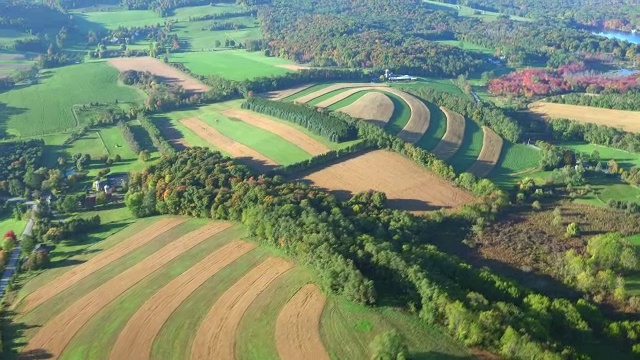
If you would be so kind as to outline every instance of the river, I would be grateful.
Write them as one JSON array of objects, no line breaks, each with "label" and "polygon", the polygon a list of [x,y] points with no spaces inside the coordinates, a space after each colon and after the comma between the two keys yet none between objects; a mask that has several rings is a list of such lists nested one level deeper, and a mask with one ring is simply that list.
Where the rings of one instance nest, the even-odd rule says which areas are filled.
[{"label": "river", "polygon": [[626,41],[630,42],[634,44],[640,44],[640,32],[635,33],[616,31],[608,30],[601,32],[594,32],[593,34],[605,37],[612,39],[617,39]]}]

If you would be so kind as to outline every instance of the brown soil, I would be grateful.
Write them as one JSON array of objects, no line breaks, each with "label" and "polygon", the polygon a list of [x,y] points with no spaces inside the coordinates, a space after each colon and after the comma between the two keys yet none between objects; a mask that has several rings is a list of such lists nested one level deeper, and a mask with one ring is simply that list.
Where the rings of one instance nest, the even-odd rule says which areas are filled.
[{"label": "brown soil", "polygon": [[279,164],[247,146],[237,142],[225,136],[212,127],[208,125],[197,117],[193,117],[181,120],[181,123],[194,132],[199,136],[217,148],[227,153],[231,156],[263,173],[267,172]]},{"label": "brown soil", "polygon": [[319,330],[320,320],[326,299],[319,289],[315,285],[309,284],[300,289],[286,305],[279,314],[276,325],[276,344],[280,358],[284,360],[313,359],[321,360],[330,358],[322,342]]},{"label": "brown soil", "polygon": [[160,235],[184,222],[185,219],[172,218],[170,219],[163,219],[155,223],[149,227],[108,249],[101,252],[97,255],[89,260],[75,267],[49,283],[30,294],[23,301],[24,305],[20,310],[21,313],[26,313],[52,298],[63,291],[71,287],[86,277],[116,260],[150,242]]},{"label": "brown soil", "polygon": [[295,145],[299,147],[306,152],[313,156],[323,154],[331,150],[318,141],[291,126],[272,120],[265,116],[248,111],[236,109],[229,109],[221,113],[227,117],[237,119],[259,128],[275,134]]},{"label": "brown soil", "polygon": [[[294,102],[299,103],[306,103],[321,96],[325,95],[333,91],[350,88],[354,88],[371,87],[371,84],[365,83],[340,83],[338,84],[334,84],[321,89],[312,93],[306,95],[294,100]],[[385,89],[389,89],[385,85],[381,84],[380,85],[376,85],[376,87],[384,87]]]},{"label": "brown soil", "polygon": [[275,67],[277,67],[293,71],[306,70],[311,69],[311,67],[302,65],[294,64],[282,64],[278,65],[275,65]]},{"label": "brown soil", "polygon": [[292,264],[277,258],[269,258],[248,273],[224,293],[216,302],[203,321],[197,333],[192,346],[191,359],[205,360],[216,359],[235,359],[236,333],[240,322],[245,312],[258,295],[268,287],[276,278],[292,268]]},{"label": "brown soil", "polygon": [[89,293],[71,305],[44,325],[28,343],[22,351],[21,358],[26,359],[30,358],[29,354],[37,352],[45,352],[53,358],[58,358],[76,333],[103,308],[133,286],[171,261],[206,240],[230,227],[230,223],[214,223],[202,227],[177,239],[135,265],[116,276]]},{"label": "brown soil", "polygon": [[436,147],[432,151],[436,156],[444,160],[447,160],[453,156],[459,149],[464,138],[465,126],[466,122],[464,117],[462,115],[445,108],[439,108],[443,111],[447,119],[447,128],[443,137]]},{"label": "brown soil", "polygon": [[128,358],[141,360],[150,359],[153,342],[163,325],[175,310],[200,286],[219,271],[230,264],[243,255],[254,249],[255,245],[241,241],[234,241],[208,256],[173,280],[147,300],[129,321],[119,335],[110,355],[110,359],[119,360]]},{"label": "brown soil", "polygon": [[640,112],[617,110],[607,109],[595,107],[574,105],[539,102],[534,102],[529,107],[530,111],[548,120],[557,119],[569,119],[587,123],[610,126],[611,127],[621,128],[626,131],[640,133]]},{"label": "brown soil", "polygon": [[149,57],[130,57],[128,58],[115,58],[108,61],[109,64],[113,66],[121,72],[129,70],[143,71],[147,71],[161,78],[163,82],[174,85],[182,86],[186,91],[201,92],[207,92],[210,88],[194,78],[171,66],[157,59]]},{"label": "brown soil", "polygon": [[350,105],[339,109],[338,111],[343,112],[353,117],[371,121],[377,125],[384,127],[392,117],[394,110],[394,105],[392,100],[385,94],[372,92],[366,94]]},{"label": "brown soil", "polygon": [[483,146],[476,161],[467,171],[479,177],[485,177],[490,173],[497,163],[499,161],[503,144],[503,139],[488,127],[484,126],[483,129]]},{"label": "brown soil", "polygon": [[297,87],[283,90],[273,91],[266,94],[266,97],[271,100],[280,100],[298,93],[316,84],[311,84],[304,85]]},{"label": "brown soil", "polygon": [[376,150],[340,161],[317,171],[304,175],[300,175],[301,180],[334,192],[340,198],[347,199],[354,193],[372,190],[380,191],[386,193],[389,207],[420,213],[443,208],[455,208],[474,201],[474,197],[466,191],[453,185],[423,168],[401,155],[388,151]]},{"label": "brown soil", "polygon": [[339,93],[315,105],[317,107],[326,108],[336,103],[345,99],[350,96],[363,91],[376,90],[383,91],[390,89],[384,86],[364,86],[366,87],[361,87],[349,89]]}]

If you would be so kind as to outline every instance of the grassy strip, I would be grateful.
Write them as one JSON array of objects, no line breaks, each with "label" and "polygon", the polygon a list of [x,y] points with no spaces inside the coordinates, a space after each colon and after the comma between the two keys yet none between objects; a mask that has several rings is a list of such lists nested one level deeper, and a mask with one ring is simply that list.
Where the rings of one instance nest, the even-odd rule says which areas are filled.
[{"label": "grassy strip", "polygon": [[466,119],[464,140],[459,150],[449,161],[449,162],[454,168],[456,172],[463,172],[470,168],[477,159],[483,144],[483,133],[481,128],[473,121]]},{"label": "grassy strip", "polygon": [[365,95],[371,91],[362,91],[354,94],[346,98],[335,103],[328,107],[328,110],[333,111],[335,111],[341,108],[348,106],[352,104]]},{"label": "grassy strip", "polygon": [[400,98],[394,94],[383,92],[386,95],[392,100],[394,107],[393,115],[390,120],[385,127],[385,130],[393,134],[397,134],[406,126],[409,121],[411,115],[411,111],[408,105]]},{"label": "grassy strip", "polygon": [[333,84],[331,83],[324,83],[322,84],[318,84],[310,87],[302,91],[296,93],[283,99],[284,100],[288,101],[292,101],[297,99],[301,97],[323,89]]},{"label": "grassy strip", "polygon": [[434,149],[443,137],[447,129],[447,120],[445,114],[441,111],[439,107],[432,103],[424,101],[430,112],[430,120],[429,127],[425,133],[417,144],[418,146],[430,151]]},{"label": "grassy strip", "polygon": [[242,230],[238,228],[232,228],[215,236],[185,253],[143,280],[107,306],[99,311],[73,338],[62,355],[60,359],[108,359],[110,351],[120,332],[127,322],[145,301],[172,280],[201,260],[225,244],[239,237]]},{"label": "grassy strip", "polygon": [[498,162],[489,176],[497,185],[505,187],[510,186],[523,177],[516,174],[528,171],[534,169],[538,166],[540,157],[540,151],[523,144],[514,144],[505,140],[503,146],[500,161]]}]

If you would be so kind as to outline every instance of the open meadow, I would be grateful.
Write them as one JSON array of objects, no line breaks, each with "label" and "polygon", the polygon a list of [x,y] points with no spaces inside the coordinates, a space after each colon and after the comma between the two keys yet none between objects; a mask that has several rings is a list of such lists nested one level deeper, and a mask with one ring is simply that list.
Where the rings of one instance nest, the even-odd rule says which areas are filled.
[{"label": "open meadow", "polygon": [[11,310],[16,314],[9,332],[2,335],[15,340],[6,358],[15,359],[21,356],[53,357],[63,359],[120,359],[133,356],[137,359],[209,359],[213,358],[266,359],[336,358],[369,359],[369,344],[377,334],[396,329],[406,336],[410,355],[431,354],[464,358],[470,357],[468,350],[435,328],[428,327],[408,315],[386,307],[371,309],[332,296],[326,297],[309,271],[274,252],[242,239],[243,228],[232,223],[180,218],[151,218],[134,223],[104,240],[40,273],[25,285],[14,299]]}]

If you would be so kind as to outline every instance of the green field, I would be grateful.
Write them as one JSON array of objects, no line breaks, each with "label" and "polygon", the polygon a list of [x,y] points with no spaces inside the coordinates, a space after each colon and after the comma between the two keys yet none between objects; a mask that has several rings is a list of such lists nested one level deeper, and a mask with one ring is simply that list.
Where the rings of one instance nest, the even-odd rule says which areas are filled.
[{"label": "green field", "polygon": [[[477,10],[467,6],[461,5],[450,4],[448,3],[430,0],[424,0],[425,3],[428,3],[428,6],[435,10],[450,11],[456,12],[459,16],[476,18],[486,22],[496,21],[501,14],[501,13],[494,12],[481,10]],[[530,22],[535,20],[518,16],[517,16],[508,16],[511,20],[525,22]]]},{"label": "green field", "polygon": [[[406,336],[411,358],[471,358],[468,350],[438,329],[425,325],[414,317],[386,307],[372,308],[354,304],[343,299],[329,296],[320,320],[319,329],[324,346],[334,359],[369,359],[369,344],[375,336],[393,328]],[[245,230],[239,225],[215,235],[182,254],[134,285],[96,313],[73,337],[61,355],[60,359],[107,359],[116,340],[126,323],[148,299],[174,279],[213,252],[233,240],[241,238]],[[281,256],[278,251],[258,247],[242,256],[208,279],[187,297],[167,319],[153,343],[152,358],[177,360],[189,357],[192,342],[202,320],[221,295],[249,271],[270,256]],[[3,333],[5,343],[11,346],[7,359],[16,359],[21,346],[38,332],[39,326],[63,311],[67,307],[123,271],[133,266],[182,235],[195,230],[209,221],[200,219],[189,219],[184,223],[99,269],[27,314],[19,314],[14,320],[25,327],[19,331],[15,330]],[[236,354],[238,359],[278,359],[274,336],[276,320],[282,308],[302,286],[315,281],[314,275],[303,267],[295,267],[279,277],[252,301],[241,319],[236,336]],[[40,272],[20,289],[16,302],[71,269],[75,265],[90,259],[101,251],[116,245],[145,228],[153,225],[159,218],[149,218],[134,223],[104,240],[67,252],[64,257],[54,256],[52,268]]]},{"label": "green field", "polygon": [[105,63],[87,63],[43,71],[39,83],[5,92],[0,94],[0,103],[4,103],[5,107],[0,107],[0,132],[4,130],[8,134],[14,136],[29,136],[55,133],[74,128],[81,124],[77,124],[72,113],[72,105],[94,102],[113,102],[140,103],[142,99],[140,93],[133,88],[120,85],[118,81],[118,71]]},{"label": "green field", "polygon": [[557,145],[571,149],[577,152],[583,153],[589,156],[595,151],[598,151],[601,161],[605,163],[609,160],[612,159],[616,160],[621,167],[628,169],[634,166],[640,166],[640,155],[631,153],[613,148],[599,145],[583,143],[565,142],[567,143],[560,143]]},{"label": "green field", "polygon": [[508,187],[514,184],[525,176],[523,173],[535,170],[539,163],[540,157],[540,151],[524,144],[516,144],[504,141],[500,160],[489,176],[496,183],[501,186]]},{"label": "green field", "polygon": [[476,52],[492,56],[495,52],[494,49],[487,48],[479,45],[464,41],[452,40],[439,40],[436,42],[443,44],[458,47],[465,50],[469,51]]},{"label": "green field", "polygon": [[0,237],[2,237],[9,231],[13,230],[15,234],[19,236],[25,228],[27,221],[21,220],[16,220],[12,218],[6,218],[4,219],[0,219]]},{"label": "green field", "polygon": [[483,130],[473,121],[466,119],[464,139],[460,148],[456,154],[449,159],[448,163],[452,165],[456,172],[463,172],[470,168],[475,162],[482,148],[483,142]]},{"label": "green field", "polygon": [[420,80],[414,82],[406,83],[393,83],[389,85],[396,88],[418,89],[423,88],[431,88],[438,91],[446,92],[450,94],[462,97],[468,98],[468,95],[462,92],[462,90],[448,79],[440,79],[420,78]]},{"label": "green field", "polygon": [[250,79],[262,76],[272,76],[283,75],[291,71],[277,65],[282,65],[293,64],[290,61],[273,57],[266,57],[260,52],[248,52],[245,50],[226,50],[224,51],[178,53],[170,55],[170,61],[184,64],[190,70],[195,73],[201,75],[217,75],[232,80],[243,80]]},{"label": "green field", "polygon": [[289,101],[293,101],[301,97],[323,89],[333,84],[331,83],[323,83],[321,84],[317,84],[310,87],[294,94],[283,99],[284,100]]},{"label": "green field", "polygon": [[34,36],[12,29],[0,29],[0,48],[11,48],[16,40],[25,40],[35,38]]},{"label": "green field", "polygon": [[447,124],[446,116],[439,107],[434,104],[429,102],[425,102],[430,112],[430,121],[428,129],[419,141],[417,145],[429,151],[436,147],[446,132]]}]

